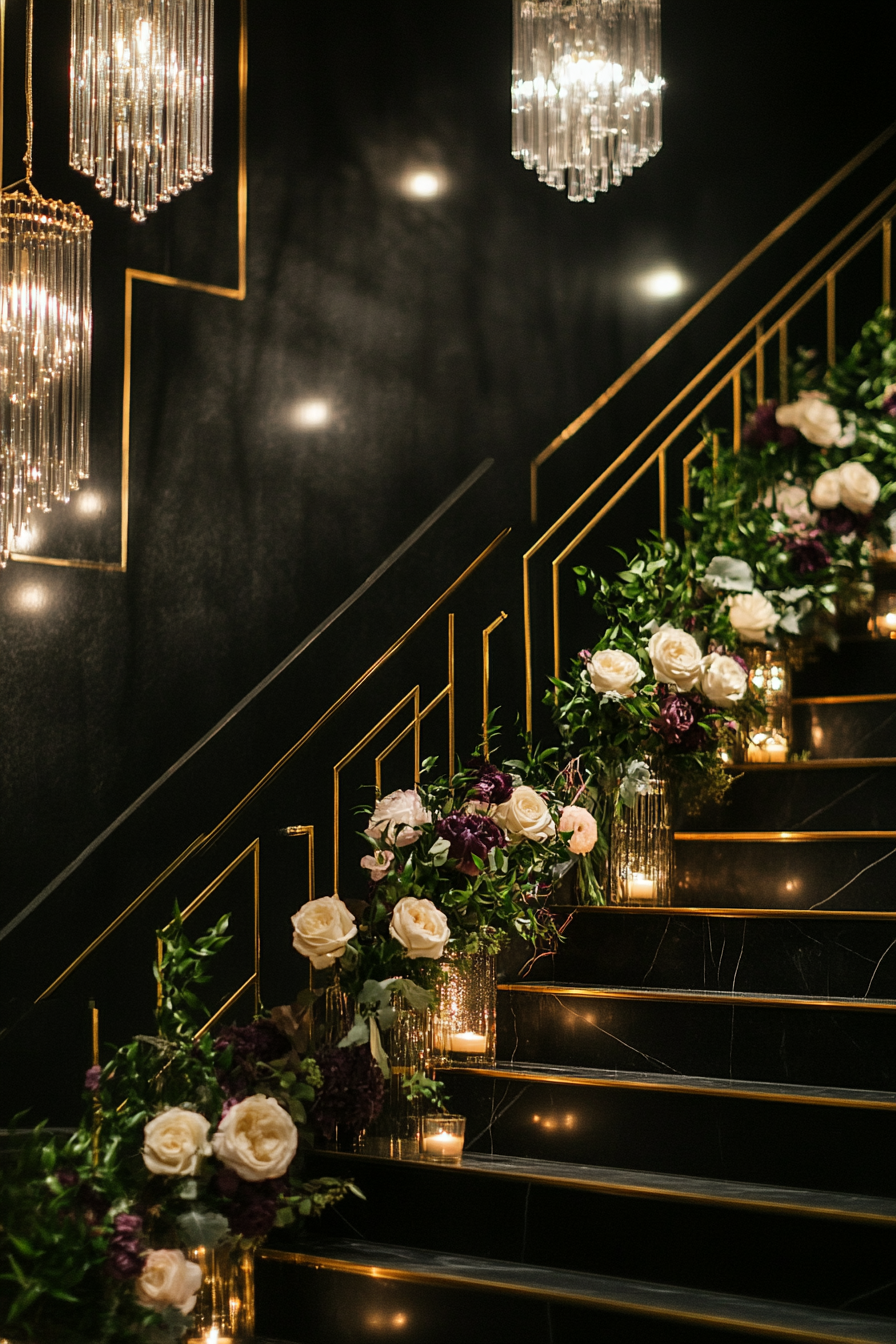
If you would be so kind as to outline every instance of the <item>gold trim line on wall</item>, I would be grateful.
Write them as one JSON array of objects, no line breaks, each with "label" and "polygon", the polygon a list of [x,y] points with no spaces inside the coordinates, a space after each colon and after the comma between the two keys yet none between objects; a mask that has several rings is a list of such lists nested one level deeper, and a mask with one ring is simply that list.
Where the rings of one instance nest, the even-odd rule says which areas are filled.
[{"label": "gold trim line on wall", "polygon": [[[239,155],[237,209],[238,239],[238,282],[236,287],[222,286],[129,267],[125,271],[123,384],[122,392],[120,557],[117,562],[51,557],[14,550],[9,557],[16,562],[83,569],[112,573],[126,573],[128,564],[129,490],[132,383],[133,321],[133,285],[137,281],[201,293],[242,302],[246,296],[246,270],[248,203],[247,134],[248,59],[248,0],[240,0],[240,30],[238,66],[239,112]],[[0,139],[2,139],[2,108],[0,108]],[[5,15],[5,2],[1,10]]]}]

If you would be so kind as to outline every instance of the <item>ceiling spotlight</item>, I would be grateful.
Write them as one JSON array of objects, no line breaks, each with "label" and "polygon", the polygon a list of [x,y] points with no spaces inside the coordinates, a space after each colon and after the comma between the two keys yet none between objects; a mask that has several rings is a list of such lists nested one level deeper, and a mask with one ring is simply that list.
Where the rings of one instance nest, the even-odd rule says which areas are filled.
[{"label": "ceiling spotlight", "polygon": [[409,172],[402,180],[402,190],[406,196],[420,200],[431,199],[441,194],[445,188],[445,177],[439,170],[426,169]]},{"label": "ceiling spotlight", "polygon": [[685,278],[677,268],[668,265],[656,268],[640,276],[637,281],[637,287],[644,296],[653,299],[660,299],[673,297],[682,293],[685,287]]},{"label": "ceiling spotlight", "polygon": [[298,403],[294,410],[293,418],[296,426],[303,429],[323,428],[331,422],[331,407],[328,401],[321,399],[309,399]]}]

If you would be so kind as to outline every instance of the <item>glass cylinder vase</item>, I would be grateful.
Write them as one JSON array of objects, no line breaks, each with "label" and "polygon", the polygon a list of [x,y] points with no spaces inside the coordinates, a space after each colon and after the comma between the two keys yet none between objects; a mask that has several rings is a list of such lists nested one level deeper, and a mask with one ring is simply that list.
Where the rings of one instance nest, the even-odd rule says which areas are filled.
[{"label": "glass cylinder vase", "polygon": [[186,1252],[187,1257],[199,1265],[203,1276],[193,1315],[194,1323],[188,1337],[189,1344],[242,1344],[255,1338],[254,1255],[252,1251],[236,1249],[226,1244],[214,1247],[196,1247]]},{"label": "glass cylinder vase", "polygon": [[390,1073],[385,1082],[385,1092],[383,1108],[379,1116],[367,1130],[361,1144],[362,1150],[395,1157],[416,1156],[419,1150],[422,1108],[420,1098],[409,1098],[404,1085],[417,1072],[427,1073],[432,1067],[432,1014],[428,1011],[417,1011],[401,1005],[404,1000],[397,1000],[395,1018],[390,1030],[381,1034],[381,1045],[388,1059]]},{"label": "glass cylinder vase", "polygon": [[624,806],[614,814],[611,832],[610,855],[610,904],[629,906],[661,906],[671,904],[674,875],[674,857],[667,782],[653,774],[650,779],[651,792],[637,795],[632,807]]},{"label": "glass cylinder vase", "polygon": [[783,763],[787,761],[792,743],[792,658],[783,650],[773,650],[762,645],[752,644],[745,651],[751,687],[765,698],[766,709],[764,723],[750,729],[745,741],[740,744],[741,759],[748,763]]},{"label": "glass cylinder vase", "polygon": [[447,958],[442,964],[446,975],[437,988],[437,1000],[433,1023],[433,1062],[437,1065],[467,1064],[494,1065],[496,1056],[496,956],[481,951],[471,954]]}]

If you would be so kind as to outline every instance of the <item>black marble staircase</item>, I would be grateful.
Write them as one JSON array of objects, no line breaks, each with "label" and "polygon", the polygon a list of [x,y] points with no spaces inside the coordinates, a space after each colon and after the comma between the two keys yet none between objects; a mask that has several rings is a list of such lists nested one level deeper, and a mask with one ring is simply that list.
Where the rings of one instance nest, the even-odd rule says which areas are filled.
[{"label": "black marble staircase", "polygon": [[560,952],[538,961],[525,979],[512,964],[499,991],[498,1067],[446,1070],[452,1107],[467,1115],[468,1151],[460,1168],[350,1153],[315,1153],[311,1171],[351,1173],[368,1198],[339,1205],[310,1240],[282,1238],[263,1253],[258,1266],[259,1333],[296,1344],[354,1344],[382,1338],[425,1344],[558,1344],[594,1338],[659,1342],[729,1340],[745,1334],[784,1340],[896,1342],[896,642],[852,644],[800,673],[795,725],[809,760],[743,769],[726,803],[678,824],[676,904],[661,910],[575,908]]}]

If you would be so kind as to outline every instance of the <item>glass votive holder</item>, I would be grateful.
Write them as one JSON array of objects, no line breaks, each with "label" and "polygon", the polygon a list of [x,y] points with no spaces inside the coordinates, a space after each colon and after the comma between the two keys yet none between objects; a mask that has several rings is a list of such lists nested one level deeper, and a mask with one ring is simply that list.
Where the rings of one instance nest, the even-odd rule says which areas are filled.
[{"label": "glass votive holder", "polygon": [[422,1117],[420,1144],[420,1155],[429,1160],[456,1165],[460,1165],[464,1144],[466,1118],[460,1115],[438,1113]]}]

